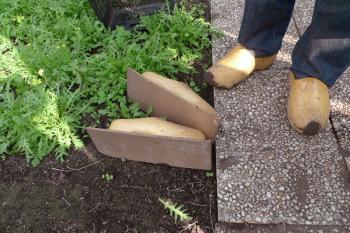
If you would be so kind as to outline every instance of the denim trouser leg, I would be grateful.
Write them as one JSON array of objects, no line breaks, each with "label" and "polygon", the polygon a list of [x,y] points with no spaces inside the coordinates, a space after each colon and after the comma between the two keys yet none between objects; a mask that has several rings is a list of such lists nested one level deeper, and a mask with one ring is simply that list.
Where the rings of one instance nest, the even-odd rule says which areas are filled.
[{"label": "denim trouser leg", "polygon": [[296,45],[293,52],[292,58],[293,64],[291,69],[296,74],[297,78],[310,77],[315,77],[319,79],[329,86],[332,86],[339,77],[350,64],[350,0],[317,0],[311,25],[308,28]]},{"label": "denim trouser leg", "polygon": [[277,53],[281,47],[283,37],[289,24],[292,14],[295,0],[246,0],[243,18],[239,35],[238,42],[242,44],[246,47],[254,51],[256,57],[260,57],[269,56]]}]

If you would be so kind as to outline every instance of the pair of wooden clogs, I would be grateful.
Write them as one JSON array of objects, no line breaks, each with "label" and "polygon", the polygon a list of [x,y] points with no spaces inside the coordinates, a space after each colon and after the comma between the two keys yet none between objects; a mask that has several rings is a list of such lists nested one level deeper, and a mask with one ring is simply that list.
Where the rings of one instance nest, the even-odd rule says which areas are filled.
[{"label": "pair of wooden clogs", "polygon": [[100,152],[110,156],[120,158],[151,163],[159,163],[179,167],[201,169],[209,170],[212,169],[212,147],[218,128],[220,119],[213,108],[184,83],[169,79],[152,72],[147,72],[140,74],[130,68],[127,73],[127,91],[128,99],[139,104],[141,109],[145,111],[152,107],[152,117],[137,119],[119,119],[112,122],[108,129],[90,128],[86,128],[96,147]]},{"label": "pair of wooden clogs", "polygon": [[[291,126],[297,131],[306,135],[314,135],[318,133],[320,129],[325,127],[328,122],[330,111],[330,104],[328,88],[323,82],[313,77],[309,77],[301,79],[296,79],[293,73],[289,71],[290,90],[288,102],[288,116]],[[235,85],[244,80],[255,70],[264,70],[270,66],[275,61],[276,55],[266,57],[256,58],[253,51],[249,50],[241,45],[239,45],[230,52],[211,67],[206,73],[206,78],[209,84],[222,88],[230,88]]]},{"label": "pair of wooden clogs", "polygon": [[212,106],[211,106],[184,83],[164,77],[152,72],[146,72],[141,75],[132,70],[129,70],[128,79],[128,93],[129,99],[140,104],[144,110],[150,106],[154,108],[153,114],[157,117],[152,117],[136,119],[119,119],[112,122],[109,129],[131,133],[138,133],[152,135],[196,139],[210,139],[214,141],[219,122],[219,118]]}]

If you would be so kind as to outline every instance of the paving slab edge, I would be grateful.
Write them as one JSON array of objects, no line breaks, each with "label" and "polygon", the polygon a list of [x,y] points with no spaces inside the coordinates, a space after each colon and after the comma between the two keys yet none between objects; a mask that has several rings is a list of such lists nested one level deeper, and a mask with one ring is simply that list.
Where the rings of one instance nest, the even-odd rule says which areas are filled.
[{"label": "paving slab edge", "polygon": [[218,222],[215,227],[215,233],[343,233],[350,232],[350,226],[328,225],[293,225],[281,223],[279,224],[244,224],[246,223],[240,224],[235,224],[222,222]]}]

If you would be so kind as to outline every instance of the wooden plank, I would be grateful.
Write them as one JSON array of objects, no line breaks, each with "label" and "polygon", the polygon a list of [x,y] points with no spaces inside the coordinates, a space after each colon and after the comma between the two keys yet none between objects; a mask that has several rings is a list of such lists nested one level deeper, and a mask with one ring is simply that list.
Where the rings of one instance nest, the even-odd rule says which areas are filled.
[{"label": "wooden plank", "polygon": [[201,140],[178,138],[158,136],[147,135],[132,133],[128,133],[105,129],[91,128],[87,128],[87,131],[92,139],[98,151],[109,156],[119,158],[124,158],[131,160],[159,164],[166,164],[177,167],[190,168],[208,170],[212,169],[212,140]]},{"label": "wooden plank", "polygon": [[217,114],[214,114],[206,112],[168,90],[151,82],[135,71],[129,68],[127,81],[128,89],[127,91],[129,99],[140,104],[141,109],[146,110],[151,106],[153,107],[154,111],[151,115],[165,117],[170,121],[182,125],[200,130],[210,139],[215,140],[220,120]]}]

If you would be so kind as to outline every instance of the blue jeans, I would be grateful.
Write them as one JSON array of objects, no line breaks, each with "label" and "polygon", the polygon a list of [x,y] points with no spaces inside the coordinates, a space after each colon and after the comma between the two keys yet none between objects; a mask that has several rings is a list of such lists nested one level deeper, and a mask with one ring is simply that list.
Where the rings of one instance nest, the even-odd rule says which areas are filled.
[{"label": "blue jeans", "polygon": [[[311,24],[296,44],[292,54],[292,65],[291,69],[298,79],[306,77],[315,77],[322,81],[328,86],[332,86],[350,64],[350,0],[316,0],[315,8]],[[286,31],[292,15],[295,0],[246,0],[244,13],[238,41],[246,47],[255,51],[257,57],[269,56],[277,53],[281,47],[283,37]]]}]

